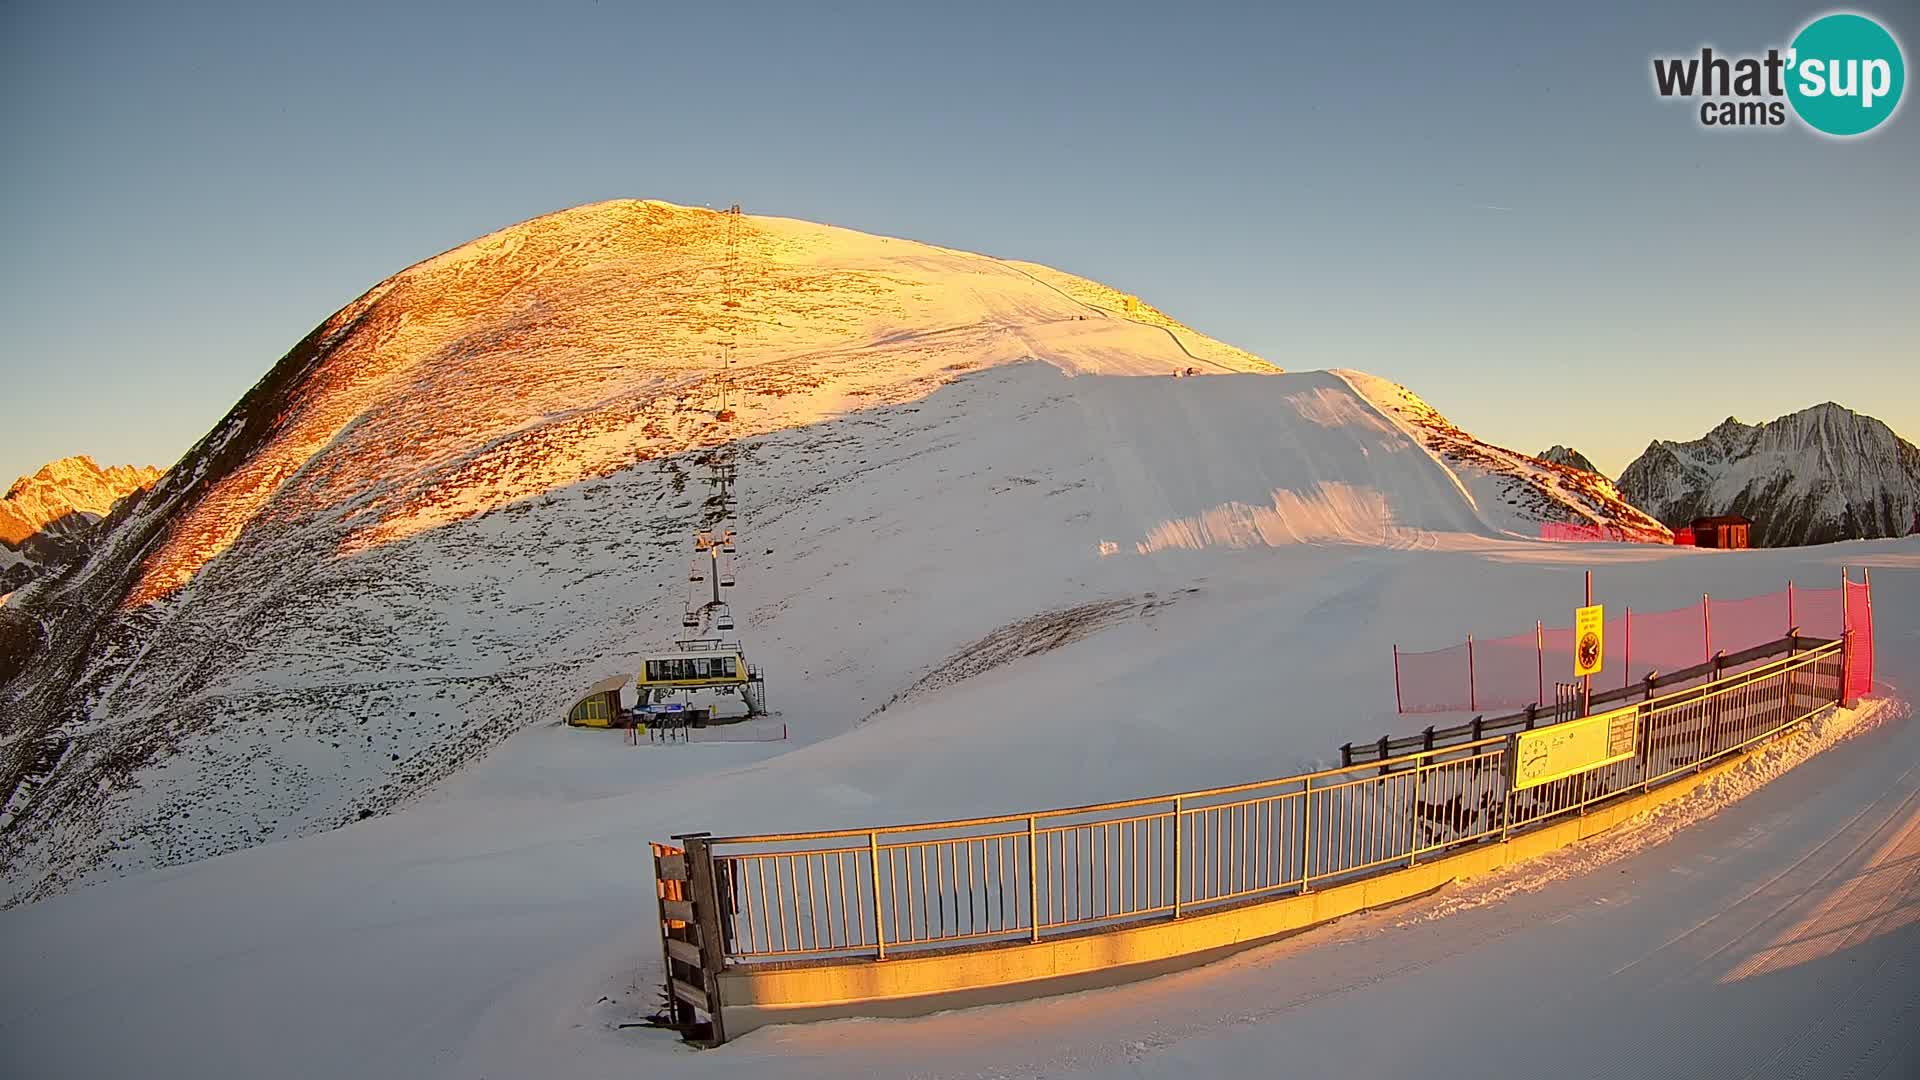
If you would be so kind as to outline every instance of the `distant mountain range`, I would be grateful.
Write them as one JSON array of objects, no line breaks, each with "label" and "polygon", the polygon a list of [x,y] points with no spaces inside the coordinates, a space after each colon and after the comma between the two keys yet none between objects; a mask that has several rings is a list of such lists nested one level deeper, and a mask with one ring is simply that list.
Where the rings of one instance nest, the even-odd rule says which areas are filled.
[{"label": "distant mountain range", "polygon": [[163,474],[158,468],[122,465],[103,469],[89,457],[83,455],[55,460],[34,473],[17,480],[0,500],[0,593],[9,592],[46,573],[54,572],[85,554],[99,524],[123,497],[150,489]]},{"label": "distant mountain range", "polygon": [[1920,451],[1881,421],[1828,402],[1758,425],[1746,425],[1731,417],[1700,438],[1689,442],[1654,441],[1621,475],[1618,487],[1628,501],[1675,529],[1703,515],[1740,514],[1753,520],[1752,541],[1756,546],[1787,546],[1904,535],[1913,530],[1920,514]]}]

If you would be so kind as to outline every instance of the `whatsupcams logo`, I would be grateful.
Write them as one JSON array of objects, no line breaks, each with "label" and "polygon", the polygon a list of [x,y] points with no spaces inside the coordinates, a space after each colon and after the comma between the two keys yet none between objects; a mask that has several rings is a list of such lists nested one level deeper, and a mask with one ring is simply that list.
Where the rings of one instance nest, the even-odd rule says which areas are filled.
[{"label": "whatsupcams logo", "polygon": [[1801,29],[1786,48],[1769,48],[1764,56],[1723,56],[1704,46],[1697,56],[1655,57],[1652,62],[1654,88],[1661,98],[1699,99],[1698,122],[1708,128],[1785,126],[1791,114],[1816,131],[1830,136],[1849,137],[1870,133],[1891,118],[1899,104],[1904,86],[1904,58],[1897,40],[1881,23],[1864,15],[1849,12],[1821,15]]}]

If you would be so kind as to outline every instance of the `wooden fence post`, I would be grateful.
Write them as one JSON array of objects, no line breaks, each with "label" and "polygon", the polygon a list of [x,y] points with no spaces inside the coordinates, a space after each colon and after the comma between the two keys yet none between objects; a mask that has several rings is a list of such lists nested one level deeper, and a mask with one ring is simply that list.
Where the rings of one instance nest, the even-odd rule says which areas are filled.
[{"label": "wooden fence post", "polygon": [[711,1022],[710,1041],[716,1045],[726,1042],[719,976],[725,961],[714,863],[708,833],[675,837],[684,841],[688,860],[689,884],[699,941],[702,980]]}]

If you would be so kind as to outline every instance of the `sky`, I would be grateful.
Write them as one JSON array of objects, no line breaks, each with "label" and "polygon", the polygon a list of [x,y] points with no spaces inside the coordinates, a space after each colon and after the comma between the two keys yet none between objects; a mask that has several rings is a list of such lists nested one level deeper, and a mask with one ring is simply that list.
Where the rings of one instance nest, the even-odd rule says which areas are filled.
[{"label": "sky", "polygon": [[[1779,47],[1826,6],[1755,0],[1719,3],[1344,3],[1313,11],[1244,4],[817,4],[103,5],[0,5],[0,225],[0,484],[61,455],[170,466],[307,331],[378,281],[409,264],[536,214],[609,198],[642,197],[795,217],[1052,265],[1135,293],[1192,326],[1292,369],[1354,367],[1402,381],[1476,435],[1527,452],[1570,443],[1614,475],[1654,438],[1693,439],[1729,415],[1753,423],[1832,399],[1920,439],[1920,107],[1909,102],[1876,134],[1843,143],[1798,128],[1704,130],[1693,106],[1653,94],[1649,58]],[[1909,0],[1882,0],[1874,14],[1902,40],[1910,65],[1920,47],[1920,13]]]}]

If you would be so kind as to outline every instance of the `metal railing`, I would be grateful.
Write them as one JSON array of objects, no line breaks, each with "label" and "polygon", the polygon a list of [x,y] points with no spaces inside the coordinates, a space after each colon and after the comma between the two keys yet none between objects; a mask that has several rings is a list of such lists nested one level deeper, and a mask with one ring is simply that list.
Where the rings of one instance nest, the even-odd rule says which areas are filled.
[{"label": "metal railing", "polygon": [[1829,642],[1717,680],[1636,703],[1639,743],[1632,758],[1516,793],[1508,780],[1509,738],[1495,735],[1355,765],[1267,781],[1074,808],[870,829],[688,839],[710,851],[724,952],[728,964],[866,957],[1078,934],[1262,900],[1386,872],[1455,847],[1496,839],[1625,794],[1646,790],[1775,736],[1842,698],[1843,644]]},{"label": "metal railing", "polygon": [[[1622,686],[1596,690],[1591,696],[1591,707],[1615,706],[1634,701],[1653,699],[1659,689],[1689,686],[1722,679],[1727,671],[1740,671],[1759,661],[1796,654],[1829,642],[1834,639],[1801,636],[1796,628],[1784,637],[1731,653],[1721,651],[1702,663],[1671,671],[1648,671],[1642,678]],[[1340,747],[1343,766],[1379,760],[1456,743],[1479,740],[1487,736],[1531,729],[1551,719],[1552,702],[1538,702],[1500,716],[1476,716],[1473,720],[1444,728],[1430,726],[1423,732],[1401,737],[1382,736],[1374,742],[1344,744]]]}]

